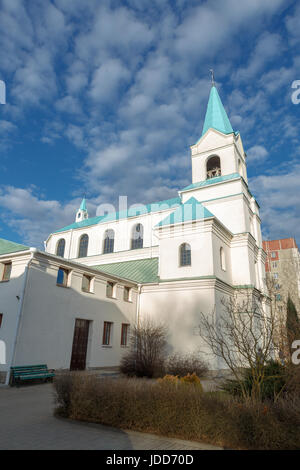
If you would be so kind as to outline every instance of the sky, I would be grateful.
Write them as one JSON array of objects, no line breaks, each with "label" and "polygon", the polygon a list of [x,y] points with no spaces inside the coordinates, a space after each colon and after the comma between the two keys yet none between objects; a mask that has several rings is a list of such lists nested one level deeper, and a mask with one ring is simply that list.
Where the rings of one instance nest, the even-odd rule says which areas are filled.
[{"label": "sky", "polygon": [[177,191],[191,183],[190,147],[200,138],[211,84],[209,70],[214,68],[216,84],[234,130],[240,131],[247,155],[249,185],[260,205],[264,239],[273,239],[294,236],[300,245],[300,106],[292,102],[293,82],[300,79],[300,2],[285,0],[122,0],[30,0],[0,0],[0,79],[6,83],[6,104],[0,104],[0,237],[40,248],[50,233],[73,222],[82,198],[86,194],[89,216],[95,215],[98,205],[107,203],[116,204],[119,196],[128,196],[128,203],[149,203],[177,196]]}]

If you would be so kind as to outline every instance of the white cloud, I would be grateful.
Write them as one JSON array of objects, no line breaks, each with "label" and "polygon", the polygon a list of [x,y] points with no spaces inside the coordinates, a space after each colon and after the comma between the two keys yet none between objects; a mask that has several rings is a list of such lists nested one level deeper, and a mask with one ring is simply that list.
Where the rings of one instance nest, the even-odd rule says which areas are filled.
[{"label": "white cloud", "polygon": [[245,81],[249,82],[249,80],[257,75],[266,65],[270,61],[274,60],[281,53],[283,48],[282,43],[282,39],[280,35],[272,33],[264,33],[259,39],[254,50],[246,67],[238,69],[233,75],[233,79],[237,82]]},{"label": "white cloud", "polygon": [[286,27],[289,34],[290,41],[292,45],[298,44],[300,41],[300,34],[299,30],[300,18],[300,7],[299,3],[298,3],[293,11],[291,15],[287,16],[286,20],[285,21]]},{"label": "white cloud", "polygon": [[260,145],[256,145],[252,147],[247,151],[248,161],[247,159],[248,164],[256,164],[264,162],[268,157],[268,155],[269,155],[267,150],[264,146]]},{"label": "white cloud", "polygon": [[16,130],[16,125],[11,122],[4,120],[0,120],[0,134],[2,134]]},{"label": "white cloud", "polygon": [[120,60],[116,59],[110,59],[105,62],[99,67],[94,72],[89,93],[90,97],[95,101],[105,102],[113,99],[117,95],[118,90],[122,83],[126,83],[130,78],[130,71],[122,64]]},{"label": "white cloud", "polygon": [[55,103],[56,109],[62,112],[63,112],[77,115],[81,113],[81,107],[77,99],[72,96],[68,95],[63,98],[59,100]]},{"label": "white cloud", "polygon": [[278,168],[271,175],[262,175],[251,179],[250,184],[253,191],[258,196],[258,200],[261,206],[261,216],[263,224],[264,236],[273,239],[294,236],[300,240],[300,226],[299,222],[300,214],[300,194],[299,189],[300,167],[299,163],[290,162],[288,171]]},{"label": "white cloud", "polygon": [[[65,204],[55,200],[50,200],[42,199],[34,194],[38,192],[37,188],[20,188],[12,186],[2,186],[0,189],[0,214],[5,215],[5,219],[8,225],[19,233],[25,243],[31,246],[36,246],[43,249],[43,242],[48,236],[52,232],[75,221],[75,215],[81,201],[81,198],[76,198]],[[93,216],[97,206],[97,200],[89,200],[88,209]]]},{"label": "white cloud", "polygon": [[[41,140],[52,145],[59,139],[66,138],[84,152],[83,166],[74,169],[73,175],[103,202],[110,202],[120,194],[127,194],[133,202],[146,202],[176,195],[176,190],[190,183],[190,158],[188,145],[193,144],[200,134],[210,87],[208,70],[217,57],[216,78],[225,84],[233,65],[242,56],[237,39],[246,25],[254,42],[248,49],[254,51],[241,74],[260,75],[263,62],[281,51],[278,34],[266,33],[256,41],[260,21],[264,28],[268,18],[286,4],[283,0],[235,0],[202,2],[177,0],[178,13],[172,2],[160,1],[130,0],[125,3],[71,0],[37,0],[35,8],[17,0],[5,0],[0,25],[6,51],[0,50],[1,64],[10,77],[9,89],[12,100],[4,109],[17,116],[16,110],[47,104],[48,115],[43,115]],[[288,79],[290,67],[286,65],[279,73],[276,69],[266,77],[266,85],[260,81],[261,89],[247,82],[247,88],[233,92],[227,99],[220,82],[218,87],[226,108],[236,129],[243,131],[251,129],[259,122],[257,133],[262,133],[270,112],[268,94],[281,88]],[[57,201],[46,201],[35,196],[35,191],[27,190],[22,196],[29,199],[36,209],[43,208],[49,211],[49,220],[41,214],[33,220],[30,215],[16,214],[16,206],[10,206],[13,215],[11,222],[29,238],[31,231],[37,239],[39,218],[43,234],[72,221],[75,214]],[[254,137],[259,144],[250,143],[249,162],[265,160],[268,156],[262,136]],[[295,137],[292,122],[288,118],[281,120],[284,132]],[[9,113],[4,118],[9,122],[14,121]],[[13,187],[15,197],[22,195]]]}]

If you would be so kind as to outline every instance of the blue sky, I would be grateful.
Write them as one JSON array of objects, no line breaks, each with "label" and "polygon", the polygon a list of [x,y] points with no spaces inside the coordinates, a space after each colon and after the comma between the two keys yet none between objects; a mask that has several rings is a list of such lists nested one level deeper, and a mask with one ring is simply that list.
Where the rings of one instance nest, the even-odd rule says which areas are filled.
[{"label": "blue sky", "polygon": [[73,222],[83,194],[87,195],[89,215],[93,216],[100,203],[115,203],[119,195],[127,195],[130,203],[148,203],[176,196],[177,190],[192,183],[189,147],[200,137],[210,88],[209,69],[213,67],[219,92],[234,129],[240,131],[248,157],[248,173],[251,188],[260,203],[264,236],[268,238],[295,236],[300,244],[300,159],[300,106],[291,102],[293,80],[300,80],[300,2],[284,0],[212,0],[205,2],[189,0],[129,0],[125,1],[75,0],[0,0],[0,79],[4,80],[7,88],[7,103],[0,106],[0,236],[38,247],[51,231]]}]

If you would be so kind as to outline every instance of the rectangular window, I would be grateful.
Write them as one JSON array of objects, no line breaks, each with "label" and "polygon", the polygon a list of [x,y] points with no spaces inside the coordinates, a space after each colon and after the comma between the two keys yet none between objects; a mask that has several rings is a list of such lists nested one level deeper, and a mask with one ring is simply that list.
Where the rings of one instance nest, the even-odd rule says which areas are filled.
[{"label": "rectangular window", "polygon": [[131,301],[131,288],[125,286],[124,289],[124,300],[127,301]]},{"label": "rectangular window", "polygon": [[276,300],[279,301],[281,300],[281,294],[276,294]]},{"label": "rectangular window", "polygon": [[82,291],[89,293],[91,292],[91,289],[92,277],[89,276],[84,274],[82,278]]},{"label": "rectangular window", "polygon": [[121,346],[127,346],[128,344],[128,340],[129,326],[131,325],[127,324],[124,324],[123,322],[121,332]]},{"label": "rectangular window", "polygon": [[277,262],[273,262],[272,264],[273,268],[277,268]]},{"label": "rectangular window", "polygon": [[108,281],[106,287],[106,296],[110,298],[114,298],[115,296],[115,283]]},{"label": "rectangular window", "polygon": [[272,252],[271,255],[272,258],[276,258],[276,252]]},{"label": "rectangular window", "polygon": [[278,273],[274,273],[273,277],[274,275],[274,279],[278,279]]},{"label": "rectangular window", "polygon": [[1,281],[9,281],[11,276],[12,264],[11,262],[7,262],[2,264],[2,276]]},{"label": "rectangular window", "polygon": [[67,269],[63,268],[59,268],[57,278],[57,285],[64,287],[66,287],[68,286],[68,282],[69,272]]},{"label": "rectangular window", "polygon": [[0,329],[1,327],[3,318],[3,314],[1,312],[0,314]]},{"label": "rectangular window", "polygon": [[103,335],[102,344],[105,345],[110,345],[111,343],[111,337],[112,327],[113,323],[111,322],[106,322],[105,320],[103,330]]}]

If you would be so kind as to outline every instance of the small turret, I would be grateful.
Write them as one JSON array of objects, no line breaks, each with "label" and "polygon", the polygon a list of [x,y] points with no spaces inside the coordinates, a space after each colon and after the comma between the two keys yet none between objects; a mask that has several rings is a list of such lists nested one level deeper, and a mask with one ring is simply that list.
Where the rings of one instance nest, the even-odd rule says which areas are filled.
[{"label": "small turret", "polygon": [[76,220],[74,221],[78,222],[82,221],[86,219],[88,219],[88,213],[86,207],[86,201],[84,197],[83,199],[80,206],[79,210],[77,212],[76,216]]}]

